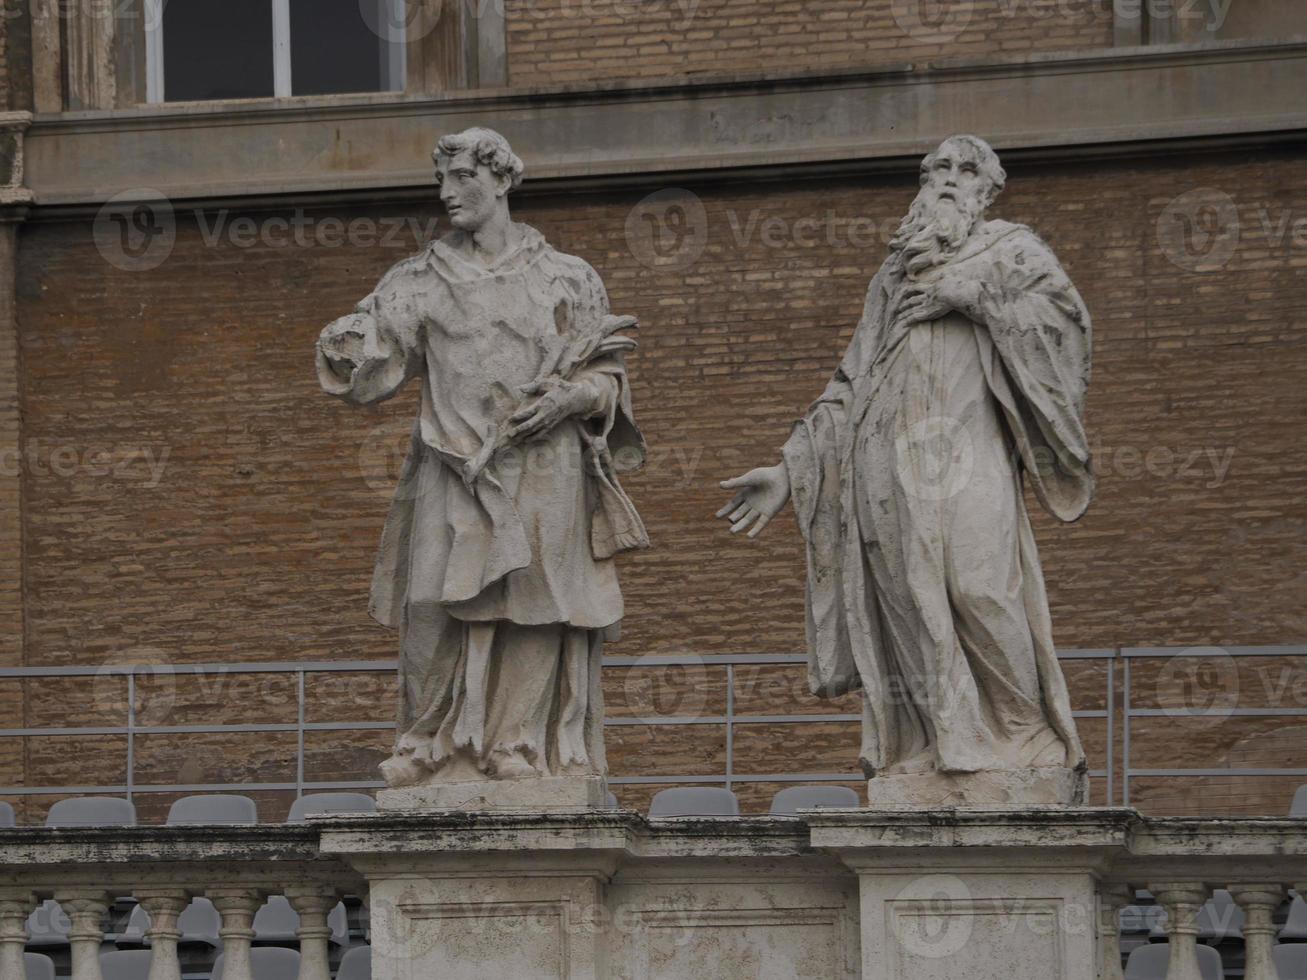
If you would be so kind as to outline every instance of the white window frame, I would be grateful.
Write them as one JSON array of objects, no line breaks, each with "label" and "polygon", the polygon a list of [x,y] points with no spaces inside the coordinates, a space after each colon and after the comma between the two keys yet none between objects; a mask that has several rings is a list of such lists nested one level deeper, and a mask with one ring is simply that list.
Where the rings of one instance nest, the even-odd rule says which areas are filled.
[{"label": "white window frame", "polygon": [[[385,45],[383,63],[386,87],[380,91],[403,92],[406,86],[406,5],[410,0],[382,0],[387,6],[388,17],[382,26],[387,36],[377,42]],[[165,101],[164,67],[163,12],[166,0],[143,0],[145,13],[146,67],[146,103],[161,103]],[[273,98],[287,98],[293,96],[290,26],[290,0],[271,0],[274,83]]]}]

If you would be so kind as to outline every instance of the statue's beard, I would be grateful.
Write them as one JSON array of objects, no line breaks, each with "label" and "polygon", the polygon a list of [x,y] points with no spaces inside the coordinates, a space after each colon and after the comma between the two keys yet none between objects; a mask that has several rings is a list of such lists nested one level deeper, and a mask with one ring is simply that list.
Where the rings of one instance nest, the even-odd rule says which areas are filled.
[{"label": "statue's beard", "polygon": [[956,200],[939,199],[930,188],[922,188],[898,228],[890,243],[891,249],[901,253],[908,278],[916,279],[926,272],[949,261],[960,251],[984,210],[983,198],[977,196],[960,194]]}]

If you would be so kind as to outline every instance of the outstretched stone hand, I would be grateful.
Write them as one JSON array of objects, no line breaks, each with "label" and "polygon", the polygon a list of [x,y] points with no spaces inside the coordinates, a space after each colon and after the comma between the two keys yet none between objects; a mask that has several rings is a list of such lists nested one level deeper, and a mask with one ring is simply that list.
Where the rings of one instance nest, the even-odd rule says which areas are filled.
[{"label": "outstretched stone hand", "polygon": [[783,462],[774,466],[757,468],[739,477],[720,482],[722,489],[737,489],[737,494],[715,515],[732,521],[731,532],[736,533],[752,524],[747,536],[755,538],[785,505],[790,495],[790,486],[787,468]]}]

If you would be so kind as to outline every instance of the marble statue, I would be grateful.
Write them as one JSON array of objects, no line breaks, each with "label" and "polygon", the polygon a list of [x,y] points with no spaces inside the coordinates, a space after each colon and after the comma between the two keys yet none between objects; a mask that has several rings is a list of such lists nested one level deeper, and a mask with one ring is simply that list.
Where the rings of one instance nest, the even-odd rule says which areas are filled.
[{"label": "marble statue", "polygon": [[642,521],[618,481],[618,471],[641,464],[645,447],[636,423],[622,356],[635,342],[620,332],[635,327],[633,318],[611,316],[604,284],[586,261],[554,250],[537,230],[511,220],[507,195],[521,183],[524,166],[501,135],[482,128],[440,138],[434,153],[440,196],[454,230],[391,268],[355,311],[325,327],[316,347],[317,372],[324,391],[361,406],[390,398],[410,379],[419,379],[422,402],[383,535],[372,584],[370,611],[380,623],[398,630],[400,703],[396,749],[381,768],[390,788],[605,774],[599,663],[604,640],[615,636],[624,612],[613,555],[649,544]]},{"label": "marble statue", "polygon": [[791,498],[806,546],[809,679],[813,693],[828,698],[861,688],[863,699],[862,761],[872,805],[1084,802],[1086,765],[1054,647],[1045,586],[1022,490],[1027,480],[1041,505],[1062,522],[1076,521],[1091,502],[1093,480],[1082,414],[1090,370],[1091,322],[1082,299],[1051,251],[1028,227],[984,217],[1007,179],[994,150],[973,135],[948,138],[922,161],[920,190],[892,240],[888,257],[871,282],[861,320],[827,389],[795,426],[778,463],[721,483],[737,492],[718,515],[755,537]]}]

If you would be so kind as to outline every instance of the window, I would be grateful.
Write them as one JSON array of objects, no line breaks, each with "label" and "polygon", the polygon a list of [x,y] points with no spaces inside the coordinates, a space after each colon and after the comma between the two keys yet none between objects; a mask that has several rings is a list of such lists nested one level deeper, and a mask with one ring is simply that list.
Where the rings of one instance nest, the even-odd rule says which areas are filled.
[{"label": "window", "polygon": [[402,90],[404,86],[404,15],[407,0],[147,0],[147,100],[151,102],[254,98]]}]

